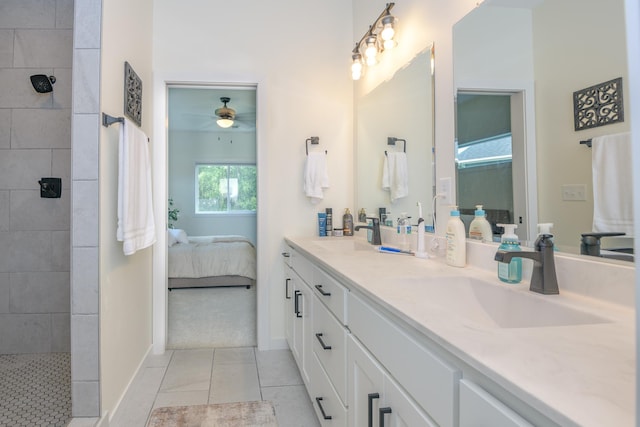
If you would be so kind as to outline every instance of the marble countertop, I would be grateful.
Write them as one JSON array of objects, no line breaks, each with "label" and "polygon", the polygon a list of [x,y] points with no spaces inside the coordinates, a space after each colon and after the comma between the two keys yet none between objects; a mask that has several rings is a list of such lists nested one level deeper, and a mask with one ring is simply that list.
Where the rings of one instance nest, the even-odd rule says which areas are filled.
[{"label": "marble countertop", "polygon": [[[475,267],[456,268],[446,265],[441,258],[421,259],[410,256],[378,253],[364,241],[360,250],[348,249],[347,238],[323,238],[344,240],[344,250],[331,249],[312,237],[286,237],[287,243],[312,259],[339,279],[348,287],[369,297],[411,326],[475,369],[480,371],[518,398],[563,426],[635,426],[635,311],[631,308],[565,291],[560,283],[560,295],[547,296],[529,292],[527,279],[515,286],[500,282],[495,273]],[[504,327],[472,314],[478,310],[471,295],[453,296],[451,289],[443,290],[448,278],[464,277],[486,281],[489,286],[508,287],[507,292],[521,293],[518,297],[546,299],[541,303],[574,309],[602,318],[603,322],[561,326],[525,327]]]}]

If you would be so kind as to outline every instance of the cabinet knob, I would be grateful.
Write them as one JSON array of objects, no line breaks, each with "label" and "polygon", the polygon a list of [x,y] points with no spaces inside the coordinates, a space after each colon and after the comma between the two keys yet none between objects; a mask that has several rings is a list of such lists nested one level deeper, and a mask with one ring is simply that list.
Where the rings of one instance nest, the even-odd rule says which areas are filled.
[{"label": "cabinet knob", "polygon": [[282,252],[282,256],[286,258],[290,257],[290,253],[286,252]]}]

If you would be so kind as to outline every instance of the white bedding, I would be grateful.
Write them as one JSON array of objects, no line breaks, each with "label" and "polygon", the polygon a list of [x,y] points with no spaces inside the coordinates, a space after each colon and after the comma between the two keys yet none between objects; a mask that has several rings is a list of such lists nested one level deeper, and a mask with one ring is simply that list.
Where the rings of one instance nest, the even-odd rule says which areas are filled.
[{"label": "white bedding", "polygon": [[189,243],[178,243],[169,247],[168,260],[168,278],[196,278],[218,276],[227,276],[231,275],[247,277],[256,280],[256,251],[254,246],[246,237],[237,235],[222,235],[220,236],[188,236]]}]

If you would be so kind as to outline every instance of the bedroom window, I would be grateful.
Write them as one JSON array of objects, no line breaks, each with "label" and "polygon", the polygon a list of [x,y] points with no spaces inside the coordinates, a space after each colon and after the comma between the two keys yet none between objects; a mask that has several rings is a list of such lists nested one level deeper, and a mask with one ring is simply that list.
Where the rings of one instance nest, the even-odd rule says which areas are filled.
[{"label": "bedroom window", "polygon": [[255,212],[257,207],[257,177],[255,165],[239,164],[197,164],[196,169],[196,189],[197,195],[195,203],[196,214],[225,213]]}]

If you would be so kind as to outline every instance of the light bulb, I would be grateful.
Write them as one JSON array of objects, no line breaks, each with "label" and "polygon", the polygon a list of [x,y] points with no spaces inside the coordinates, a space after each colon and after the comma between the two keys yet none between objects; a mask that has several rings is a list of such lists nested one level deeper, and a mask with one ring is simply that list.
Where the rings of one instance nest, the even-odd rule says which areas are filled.
[{"label": "light bulb", "polygon": [[352,80],[359,80],[361,77],[361,72],[359,71],[357,72],[352,70]]},{"label": "light bulb", "polygon": [[221,118],[217,120],[218,127],[219,126],[223,128],[228,128],[232,126],[234,122],[233,120],[226,118]]},{"label": "light bulb", "polygon": [[383,44],[385,50],[393,49],[397,44],[393,39],[389,40],[385,40]]},{"label": "light bulb", "polygon": [[373,66],[377,64],[378,62],[377,58],[374,54],[374,56],[369,56],[366,58],[366,62],[367,66]]},{"label": "light bulb", "polygon": [[385,42],[389,40],[392,40],[395,34],[395,31],[393,27],[392,23],[386,23],[381,33],[381,37]]},{"label": "light bulb", "polygon": [[373,36],[369,36],[366,41],[366,44],[365,55],[367,58],[367,60],[372,57],[374,57],[378,54],[377,39],[375,35]]}]

